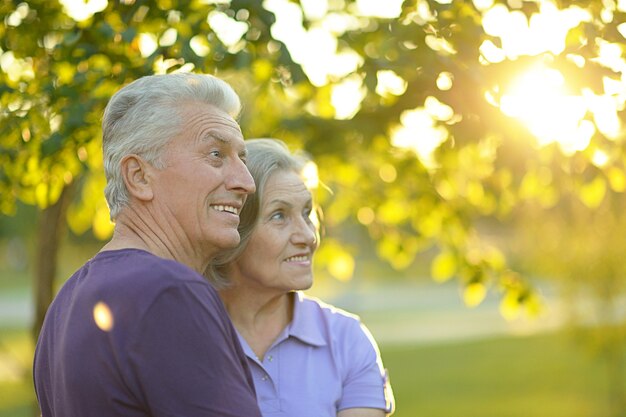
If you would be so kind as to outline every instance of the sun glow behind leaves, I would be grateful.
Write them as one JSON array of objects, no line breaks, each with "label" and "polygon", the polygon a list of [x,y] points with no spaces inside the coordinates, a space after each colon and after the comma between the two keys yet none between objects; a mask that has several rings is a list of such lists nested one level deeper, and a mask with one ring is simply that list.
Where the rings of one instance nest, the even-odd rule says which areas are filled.
[{"label": "sun glow behind leaves", "polygon": [[[491,91],[486,93],[487,100],[501,109],[504,114],[521,120],[536,138],[539,146],[557,142],[565,154],[569,154],[586,149],[597,129],[609,138],[616,138],[622,128],[616,111],[623,109],[626,98],[626,82],[605,78],[604,95],[597,95],[588,89],[574,93],[568,90],[566,81],[560,72],[547,66],[538,65],[510,82],[507,86],[496,86],[502,92],[500,100],[495,100]],[[543,54],[558,55],[564,51],[566,38],[570,30],[581,23],[590,21],[591,17],[588,11],[575,6],[559,10],[551,1],[539,0],[539,12],[532,15],[529,20],[521,11],[511,10],[500,3],[484,11],[483,26],[486,33],[501,39],[501,48],[488,39],[480,46],[481,63],[485,65],[496,64],[507,59],[514,60],[523,55],[534,56]],[[626,66],[621,47],[615,44],[599,43],[597,62],[606,67],[622,73]],[[581,69],[586,65],[584,58],[571,54],[566,57]],[[589,120],[588,115],[593,115],[593,121]]]},{"label": "sun glow behind leaves", "polygon": [[103,11],[108,6],[108,0],[60,0],[60,1],[69,17],[77,21],[84,21],[92,17],[96,13]]},{"label": "sun glow behind leaves", "polygon": [[[586,149],[597,130],[610,137],[616,137],[621,127],[615,110],[624,108],[626,93],[626,83],[605,80],[607,94],[599,97],[589,90],[573,93],[569,91],[563,76],[559,71],[538,65],[516,79],[511,79],[508,85],[496,85],[494,90],[486,93],[487,101],[500,108],[504,114],[520,119],[535,137],[541,147],[556,141],[567,154]],[[559,55],[565,50],[566,39],[570,30],[583,22],[590,22],[591,16],[588,11],[577,6],[560,9],[552,2],[547,0],[537,0],[539,11],[528,18],[519,10],[511,10],[503,4],[485,1],[476,6],[483,14],[483,26],[485,33],[500,40],[498,47],[493,40],[486,40],[480,47],[482,65],[496,64],[508,60],[517,60],[520,56]],[[401,124],[391,130],[392,143],[398,147],[413,149],[426,167],[433,168],[437,166],[433,153],[448,137],[447,130],[441,122],[450,124],[455,122],[453,109],[438,115],[433,112],[438,106],[426,106],[406,112],[402,116]],[[626,68],[620,48],[615,45],[600,44],[598,60],[605,66],[619,70]],[[436,86],[441,90],[449,90],[454,78],[440,75]],[[582,57],[570,56],[571,60],[582,69],[586,63]],[[431,46],[433,50],[454,54],[454,49],[440,50]],[[614,92],[608,93],[610,87]]]},{"label": "sun glow behind leaves", "polygon": [[237,52],[237,45],[249,28],[247,23],[238,21],[221,12],[216,11],[209,13],[207,20],[212,29],[223,44],[226,45],[231,53]]},{"label": "sun glow behind leaves", "polygon": [[[304,14],[302,10],[298,5],[285,0],[264,0],[264,6],[275,14],[276,20],[271,29],[272,36],[286,45],[294,61],[300,64],[312,83],[317,86],[327,85],[332,80],[339,79],[355,72],[362,62],[362,58],[355,52],[346,47],[338,51],[338,44],[337,37],[341,35],[350,27],[358,23],[355,17],[345,14],[334,13],[325,15],[322,19],[318,19],[317,12],[312,16],[305,16],[316,20],[312,21],[309,28],[305,29],[303,25]],[[310,9],[305,7],[305,12]]]},{"label": "sun glow behind leaves", "polygon": [[535,55],[546,52],[550,52],[556,55],[560,54],[565,49],[565,40],[569,30],[575,27],[580,23],[591,19],[589,12],[576,6],[560,10],[551,2],[544,0],[538,2],[540,12],[532,15],[529,20],[520,10],[510,11],[504,4],[498,4],[484,12],[482,24],[486,34],[500,38],[502,45],[501,49],[509,59],[514,59],[522,55]]},{"label": "sun glow behind leaves", "polygon": [[400,15],[403,0],[387,0],[383,1],[379,0],[356,0],[356,10],[358,14],[365,16],[374,16],[386,18],[395,18]]},{"label": "sun glow behind leaves", "polygon": [[588,110],[583,96],[569,95],[565,89],[563,75],[556,70],[545,68],[536,68],[527,72],[517,80],[513,84],[501,98],[500,108],[506,115],[518,118],[526,124],[531,132],[536,136],[540,145],[545,145],[557,141],[566,153],[584,150],[588,145],[595,131],[593,123],[583,118]]},{"label": "sun glow behind leaves", "polygon": [[436,168],[437,164],[433,156],[434,152],[448,137],[448,130],[438,122],[452,122],[455,116],[453,109],[449,106],[441,102],[431,95],[425,99],[424,106],[415,109],[404,111],[401,115],[400,120],[400,124],[392,128],[390,133],[392,145],[401,148],[410,149],[414,151],[424,166],[428,168]]}]

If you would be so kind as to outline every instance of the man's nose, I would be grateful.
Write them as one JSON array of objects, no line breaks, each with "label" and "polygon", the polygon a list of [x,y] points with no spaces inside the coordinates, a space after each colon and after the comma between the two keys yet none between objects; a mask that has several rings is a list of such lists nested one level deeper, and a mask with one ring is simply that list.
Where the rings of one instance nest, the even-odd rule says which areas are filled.
[{"label": "man's nose", "polygon": [[256,190],[256,186],[254,180],[251,175],[246,165],[241,159],[237,158],[231,171],[230,179],[228,183],[230,189],[241,193],[248,194],[254,193]]}]

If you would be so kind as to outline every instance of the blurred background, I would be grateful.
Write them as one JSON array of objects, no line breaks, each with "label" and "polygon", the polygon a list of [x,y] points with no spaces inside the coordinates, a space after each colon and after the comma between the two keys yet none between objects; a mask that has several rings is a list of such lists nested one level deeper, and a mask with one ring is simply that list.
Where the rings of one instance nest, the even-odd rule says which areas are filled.
[{"label": "blurred background", "polygon": [[34,416],[37,412],[31,378],[34,341],[51,298],[71,273],[96,253],[113,230],[103,195],[100,119],[108,98],[121,86],[143,75],[181,71],[212,73],[230,82],[245,105],[239,121],[245,137],[275,137],[309,153],[317,163],[310,166],[316,199],[323,209],[324,236],[315,261],[316,282],[310,293],[360,315],[377,340],[395,392],[398,417],[430,416],[499,417],[626,417],[626,169],[624,113],[626,98],[626,1],[470,0],[87,0],[39,1],[0,0],[0,417]]}]

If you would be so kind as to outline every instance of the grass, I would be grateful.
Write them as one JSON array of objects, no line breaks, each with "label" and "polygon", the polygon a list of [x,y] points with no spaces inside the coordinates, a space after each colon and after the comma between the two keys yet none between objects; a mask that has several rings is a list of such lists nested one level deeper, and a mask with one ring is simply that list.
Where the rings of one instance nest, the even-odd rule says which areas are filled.
[{"label": "grass", "polygon": [[[515,338],[503,338],[439,345],[381,346],[382,355],[389,371],[395,394],[397,407],[395,417],[579,417],[609,417],[607,386],[604,366],[575,346],[564,333]],[[32,344],[26,330],[2,330],[0,334],[0,360],[8,358],[22,370],[17,373],[20,378],[0,378],[0,417],[33,417],[35,408],[30,367]]]},{"label": "grass", "polygon": [[[576,345],[565,332],[522,337],[507,337],[439,344],[380,345],[385,365],[389,371],[396,399],[396,417],[610,417],[607,366]],[[31,372],[33,346],[29,330],[18,328],[0,328],[0,417],[34,417],[36,408]],[[7,269],[6,262],[0,262],[0,294],[23,293],[32,290],[30,265],[19,271]],[[99,244],[67,245],[62,247],[59,277],[67,277],[99,249]],[[0,254],[5,252],[0,240]],[[384,319],[394,321],[393,316]]]},{"label": "grass", "polygon": [[37,408],[33,389],[32,372],[33,343],[29,331],[22,329],[2,329],[0,333],[0,417],[33,417]]},{"label": "grass", "polygon": [[396,398],[397,410],[394,417],[413,417],[417,416],[444,417],[604,417],[611,415],[608,406],[608,389],[603,364],[575,346],[570,338],[561,333],[520,338],[501,338],[448,345],[381,347],[385,364],[389,371]]}]

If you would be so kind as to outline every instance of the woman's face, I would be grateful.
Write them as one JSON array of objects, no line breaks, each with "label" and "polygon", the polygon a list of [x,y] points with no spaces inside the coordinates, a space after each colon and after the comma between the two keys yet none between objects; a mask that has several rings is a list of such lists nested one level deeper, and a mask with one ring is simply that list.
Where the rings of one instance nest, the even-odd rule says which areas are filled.
[{"label": "woman's face", "polygon": [[261,204],[259,211],[259,217],[245,249],[234,265],[233,274],[237,284],[254,287],[260,290],[276,290],[280,292],[307,289],[312,285],[312,258],[317,246],[317,236],[316,229],[311,219],[312,205],[312,196],[299,175],[292,171],[282,170],[276,172],[269,177],[260,198]]}]

